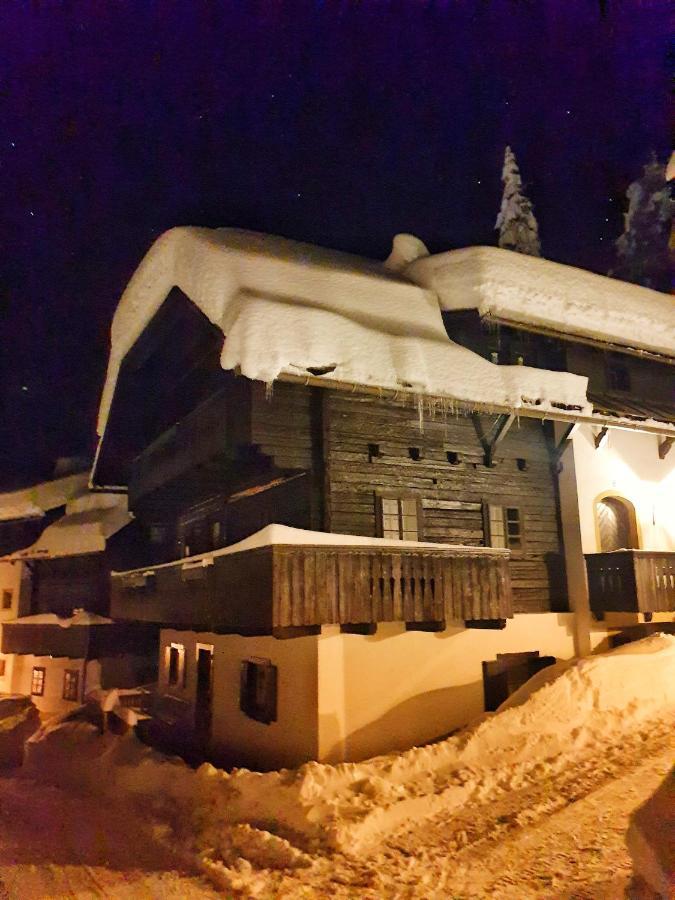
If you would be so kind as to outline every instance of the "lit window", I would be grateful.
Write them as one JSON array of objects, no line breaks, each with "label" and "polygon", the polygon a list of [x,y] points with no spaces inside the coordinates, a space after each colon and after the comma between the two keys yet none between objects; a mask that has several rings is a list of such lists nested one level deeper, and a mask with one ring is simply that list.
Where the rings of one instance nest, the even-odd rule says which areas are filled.
[{"label": "lit window", "polygon": [[44,667],[33,667],[31,681],[31,695],[38,696],[43,696],[44,692],[46,671]]},{"label": "lit window", "polygon": [[277,721],[277,668],[270,660],[253,658],[242,662],[240,676],[240,708],[248,717],[267,724]]},{"label": "lit window", "polygon": [[382,537],[395,540],[418,540],[419,531],[418,524],[418,506],[416,498],[390,498],[382,497],[381,502],[381,529]]},{"label": "lit window", "polygon": [[63,693],[63,700],[76,701],[78,700],[79,681],[79,671],[75,670],[64,670]]},{"label": "lit window", "polygon": [[12,605],[13,594],[12,590],[6,589],[2,591],[2,609],[5,610],[11,609]]}]

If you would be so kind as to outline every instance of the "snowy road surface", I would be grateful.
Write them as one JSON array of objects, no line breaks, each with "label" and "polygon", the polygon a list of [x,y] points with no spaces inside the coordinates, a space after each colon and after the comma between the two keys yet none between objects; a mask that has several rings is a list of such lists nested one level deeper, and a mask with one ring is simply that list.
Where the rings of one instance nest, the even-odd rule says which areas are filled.
[{"label": "snowy road surface", "polygon": [[[329,857],[317,855],[308,869],[242,873],[242,895],[264,898],[453,898],[459,900],[474,898],[545,898],[555,900],[620,900],[630,877],[630,861],[623,842],[629,813],[649,795],[666,774],[675,753],[672,720],[665,719],[623,736],[621,742],[579,758],[565,771],[517,786],[503,786],[504,790],[465,807],[461,814],[446,814],[400,829],[367,856],[357,861],[340,854]],[[40,786],[16,777],[0,778],[0,896],[25,900],[41,898],[195,898],[219,896],[214,887],[166,851],[128,810],[94,799],[71,798],[56,788]]]}]

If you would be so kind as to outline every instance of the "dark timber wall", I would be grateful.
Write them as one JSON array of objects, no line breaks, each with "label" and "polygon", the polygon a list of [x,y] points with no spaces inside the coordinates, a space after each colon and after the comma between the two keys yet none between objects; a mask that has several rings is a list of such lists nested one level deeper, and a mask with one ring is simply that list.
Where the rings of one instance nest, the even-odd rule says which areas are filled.
[{"label": "dark timber wall", "polygon": [[[325,391],[324,408],[327,531],[373,536],[377,531],[375,495],[390,492],[415,496],[420,500],[422,518],[420,540],[473,545],[485,544],[483,504],[494,503],[516,506],[522,511],[525,551],[510,562],[515,612],[530,612],[564,608],[564,588],[554,479],[542,425],[538,420],[524,418],[516,422],[497,449],[495,468],[485,468],[483,453],[470,417],[450,414],[427,417],[421,434],[416,409],[412,404],[344,393]],[[371,458],[368,444],[376,444],[381,455]],[[411,458],[411,448],[418,448],[420,459]],[[450,463],[447,454],[457,454],[457,464]],[[486,429],[492,420],[487,417],[482,421]]]}]

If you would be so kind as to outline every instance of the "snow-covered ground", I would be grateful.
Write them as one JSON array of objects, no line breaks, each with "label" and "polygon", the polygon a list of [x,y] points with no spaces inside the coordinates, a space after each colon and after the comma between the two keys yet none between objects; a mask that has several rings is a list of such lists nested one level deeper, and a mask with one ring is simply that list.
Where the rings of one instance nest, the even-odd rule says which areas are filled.
[{"label": "snow-covered ground", "polygon": [[[130,737],[99,736],[89,724],[68,722],[45,730],[31,746],[25,772],[34,782],[17,779],[0,782],[0,811],[25,809],[49,824],[40,866],[50,866],[50,853],[56,855],[54,879],[63,877],[62,867],[72,864],[85,874],[96,867],[88,894],[20,891],[15,896],[210,896],[212,889],[190,872],[200,871],[229,895],[269,897],[532,897],[561,898],[620,897],[631,872],[624,840],[628,813],[649,796],[666,772],[675,752],[675,637],[657,636],[562,669],[554,681],[542,673],[505,708],[463,733],[434,745],[355,764],[332,766],[309,764],[297,770],[262,775],[241,770],[228,775],[205,765],[195,772],[178,761],[166,761]],[[20,885],[33,872],[20,861],[9,864],[20,816],[5,813],[0,839],[0,878]],[[47,803],[58,809],[62,796],[64,813],[58,823],[40,809]],[[135,882],[137,893],[123,894],[114,880]],[[114,861],[108,865],[100,848],[108,846]]]}]

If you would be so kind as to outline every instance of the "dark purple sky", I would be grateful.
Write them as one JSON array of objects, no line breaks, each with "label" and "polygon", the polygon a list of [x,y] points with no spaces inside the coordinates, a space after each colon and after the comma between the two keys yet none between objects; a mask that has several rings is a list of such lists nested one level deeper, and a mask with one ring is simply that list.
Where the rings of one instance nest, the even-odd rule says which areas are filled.
[{"label": "dark purple sky", "polygon": [[496,240],[493,227],[501,196],[500,173],[504,144],[512,144],[539,221],[544,256],[603,272],[611,263],[611,244],[622,228],[623,193],[654,149],[663,160],[669,152],[667,74],[668,3],[664,0],[381,0],[307,2],[198,0],[83,0],[36,2],[5,0],[0,6],[0,268],[3,407],[0,478],[3,485],[48,471],[54,456],[92,448],[95,414],[107,357],[107,332],[117,300],[138,261],[157,234],[176,224],[245,226],[383,258],[396,231],[413,231],[435,251]]}]

